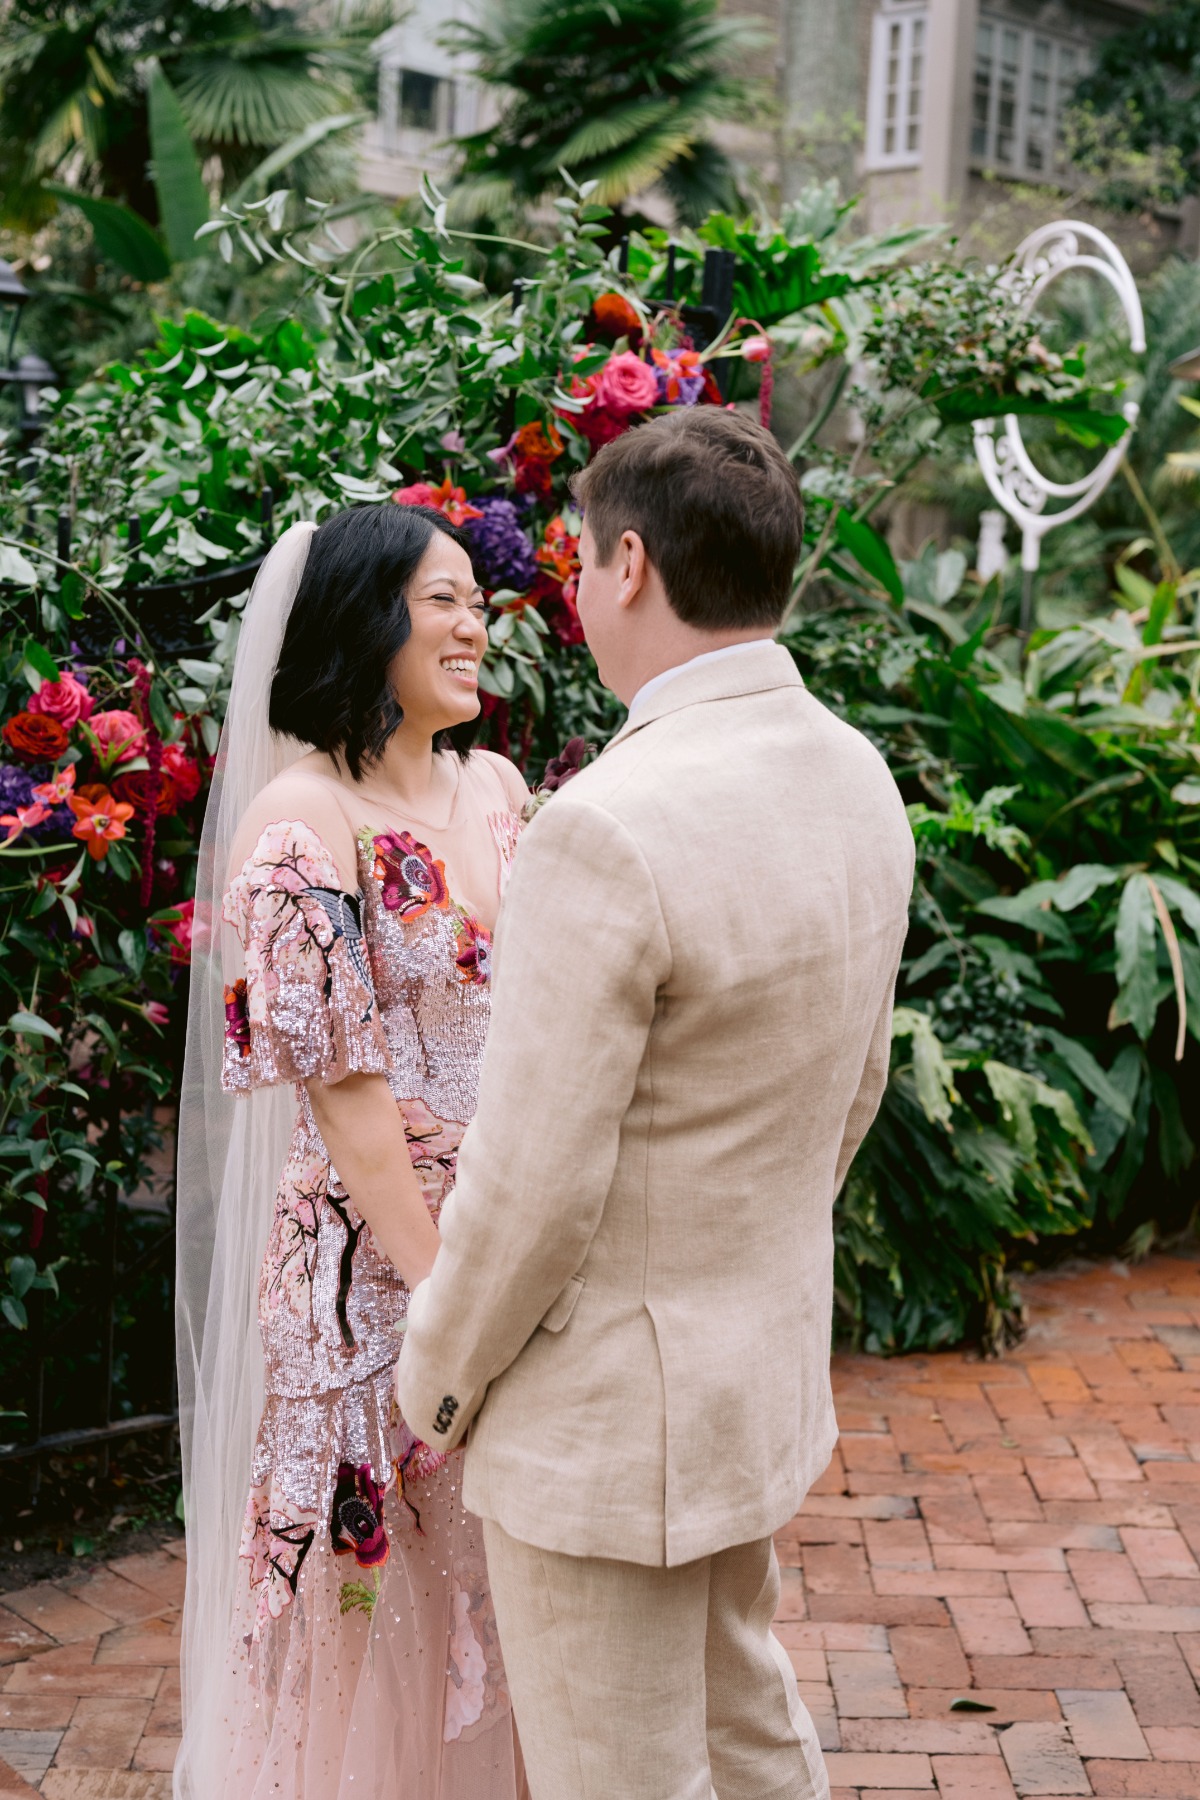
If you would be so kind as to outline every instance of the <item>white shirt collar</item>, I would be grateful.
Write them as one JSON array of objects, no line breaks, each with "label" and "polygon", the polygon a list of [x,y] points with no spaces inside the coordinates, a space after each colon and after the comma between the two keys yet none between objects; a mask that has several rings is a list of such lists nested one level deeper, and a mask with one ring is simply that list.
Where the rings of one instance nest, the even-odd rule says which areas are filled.
[{"label": "white shirt collar", "polygon": [[662,672],[649,680],[636,692],[629,706],[629,719],[633,718],[635,714],[655,692],[678,676],[701,665],[713,662],[740,652],[759,649],[763,644],[775,641],[770,635],[765,637],[726,645],[698,655]]}]

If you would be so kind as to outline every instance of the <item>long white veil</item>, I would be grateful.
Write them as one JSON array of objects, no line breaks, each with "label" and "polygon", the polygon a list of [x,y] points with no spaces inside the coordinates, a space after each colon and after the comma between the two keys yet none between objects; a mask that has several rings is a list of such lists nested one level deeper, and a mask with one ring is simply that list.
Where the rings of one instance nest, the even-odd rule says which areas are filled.
[{"label": "long white veil", "polygon": [[188,1028],[180,1118],[177,1190],[177,1352],[188,1565],[182,1651],[184,1736],[173,1779],[176,1800],[210,1800],[218,1792],[222,1734],[217,1719],[227,1663],[239,1569],[238,1548],[254,1439],[263,1403],[263,1360],[257,1325],[257,1277],[296,1108],[290,1088],[270,1088],[235,1099],[221,1092],[225,981],[241,971],[241,947],[220,916],[232,844],[240,820],[256,794],[303,751],[304,745],[272,735],[267,722],[270,690],[288,616],[305,566],[314,525],[303,521],[286,530],[259,571],[245,612],[235,658],[231,693],[204,821],[198,864]]}]

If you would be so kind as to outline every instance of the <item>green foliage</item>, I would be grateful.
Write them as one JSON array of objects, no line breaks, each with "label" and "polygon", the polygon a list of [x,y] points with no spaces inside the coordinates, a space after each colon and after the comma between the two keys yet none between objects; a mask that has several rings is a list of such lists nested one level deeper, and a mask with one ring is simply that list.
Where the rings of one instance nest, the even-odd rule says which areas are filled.
[{"label": "green foliage", "polygon": [[561,171],[594,183],[597,201],[614,206],[662,180],[681,219],[697,225],[714,206],[734,203],[737,187],[732,167],[708,136],[715,120],[733,116],[745,104],[746,85],[728,72],[734,54],[760,38],[744,21],[721,18],[713,0],[503,0],[495,0],[481,21],[450,26],[445,41],[473,56],[475,75],[501,92],[501,112],[496,124],[462,141],[462,178],[454,196],[457,217],[509,217],[562,188]]},{"label": "green foliage", "polygon": [[1186,1123],[1197,1107],[1195,1039],[1200,1035],[1200,815],[1196,811],[1198,635],[1173,584],[1145,584],[1148,602],[1139,626],[1129,611],[1037,636],[1022,671],[1009,626],[996,621],[995,593],[963,585],[965,558],[932,552],[902,567],[904,606],[864,610],[861,600],[798,621],[788,638],[812,689],[878,741],[907,795],[919,853],[911,930],[904,961],[894,1075],[879,1119],[854,1167],[839,1214],[839,1294],[852,1327],[869,1347],[901,1348],[971,1332],[997,1342],[1017,1319],[1003,1267],[1012,1247],[1087,1229],[1089,1242],[1108,1247],[1184,1227],[1193,1212],[1195,1149]]},{"label": "green foliage", "polygon": [[181,105],[160,66],[153,67],[147,82],[149,136],[153,161],[152,172],[160,220],[169,255],[174,262],[186,261],[198,254],[196,234],[209,218],[209,199],[201,177],[200,167]]},{"label": "green foliage", "polygon": [[1153,196],[1161,204],[1177,203],[1185,194],[1200,192],[1200,13],[1191,0],[1175,0],[1102,41],[1092,70],[1080,81],[1075,97],[1077,112],[1071,131],[1079,152],[1107,178],[1101,203],[1142,207],[1147,199],[1147,168],[1154,167]]},{"label": "green foliage", "polygon": [[[243,178],[263,156],[330,115],[357,109],[357,87],[372,38],[390,21],[384,7],[359,8],[329,29],[299,24],[293,11],[268,0],[240,0],[219,8],[194,0],[15,0],[6,10],[0,65],[0,223],[34,229],[51,213],[45,182],[56,179],[125,206],[170,235],[176,225],[160,213],[147,166],[166,155],[164,132],[171,134],[171,175],[183,179],[181,121],[203,160],[216,160],[224,188]],[[186,216],[194,213],[195,185],[187,175]],[[158,111],[160,145],[151,150],[153,112]],[[180,118],[165,122],[175,94]],[[168,80],[174,95],[166,97],[159,80]],[[310,158],[306,174],[318,173]]]},{"label": "green foliage", "polygon": [[[754,228],[723,214],[678,235],[676,299],[695,298],[705,248],[731,247],[739,258],[733,320],[707,357],[726,356],[750,393],[756,375],[738,360],[745,331],[769,328],[779,363],[824,395],[794,445],[809,512],[788,642],[812,690],[880,744],[908,800],[919,860],[888,1094],[837,1210],[838,1305],[847,1330],[872,1348],[899,1349],[975,1335],[994,1345],[1018,1322],[1005,1265],[1066,1237],[1117,1245],[1151,1221],[1162,1230],[1187,1222],[1195,1054],[1177,1063],[1178,1040],[1200,1028],[1195,595],[1199,587],[1133,544],[1114,567],[1117,607],[1035,636],[1022,663],[1012,625],[1012,596],[972,583],[957,549],[897,563],[873,512],[917,461],[962,459],[969,421],[1026,405],[1091,442],[1111,432],[1121,368],[1111,355],[1090,378],[1078,341],[1049,342],[990,271],[936,257],[927,231],[854,238],[845,209],[822,189]],[[123,584],[229,568],[256,553],[261,488],[275,491],[278,524],[429,482],[448,506],[495,496],[522,499],[517,528],[538,571],[525,592],[504,587],[483,677],[492,739],[537,769],[571,735],[602,742],[620,714],[568,626],[574,532],[566,481],[588,456],[580,390],[628,340],[588,341],[594,302],[616,289],[634,308],[643,342],[678,343],[672,309],[662,306],[666,234],[633,233],[627,278],[618,272],[607,209],[567,174],[550,243],[515,242],[529,269],[519,299],[488,292],[468,271],[474,243],[431,188],[421,220],[390,223],[345,246],[329,208],[280,192],[228,201],[204,232],[227,266],[294,270],[296,316],[246,332],[193,311],[162,326],[157,346],[64,396],[34,456],[0,486],[0,577],[29,581],[20,561],[48,569],[58,512],[74,513],[73,570],[43,584],[41,633],[25,633],[12,653],[39,678],[81,612],[90,629]],[[169,670],[175,705],[211,743],[236,639],[241,595],[211,610],[208,651]],[[823,429],[854,366],[862,439],[851,451]],[[513,447],[527,426],[550,452],[537,481]],[[26,986],[10,1010],[46,1015]]]},{"label": "green foliage", "polygon": [[148,283],[164,280],[170,272],[170,259],[153,229],[129,207],[121,203],[80,192],[62,183],[46,182],[43,190],[57,197],[60,202],[78,209],[91,226],[100,255],[137,281]]}]

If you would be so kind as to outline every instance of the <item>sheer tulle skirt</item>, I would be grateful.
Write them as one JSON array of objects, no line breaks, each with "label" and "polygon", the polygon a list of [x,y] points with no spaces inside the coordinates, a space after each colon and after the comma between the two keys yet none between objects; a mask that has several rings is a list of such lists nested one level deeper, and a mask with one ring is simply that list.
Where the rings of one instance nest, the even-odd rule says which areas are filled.
[{"label": "sheer tulle skirt", "polygon": [[[226,1680],[227,1695],[221,1718],[223,1779],[218,1800],[461,1800],[527,1800],[486,1575],[481,1526],[462,1507],[459,1493],[462,1459],[457,1455],[429,1477],[404,1484],[412,1507],[393,1489],[382,1502],[391,1553],[381,1568],[360,1568],[352,1555],[335,1555],[327,1520],[311,1524],[313,1535],[295,1572],[295,1591],[275,1616],[262,1616],[262,1590],[247,1583]],[[300,1520],[297,1543],[311,1528]]]}]

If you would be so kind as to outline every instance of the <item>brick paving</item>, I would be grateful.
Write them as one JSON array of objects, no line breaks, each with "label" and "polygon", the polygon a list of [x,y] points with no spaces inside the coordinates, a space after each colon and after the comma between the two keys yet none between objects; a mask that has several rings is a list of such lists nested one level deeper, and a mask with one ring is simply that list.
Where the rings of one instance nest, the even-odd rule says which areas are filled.
[{"label": "brick paving", "polygon": [[[1136,1800],[1200,1800],[1200,1260],[1158,1256],[1133,1269],[1114,1264],[1035,1277],[1026,1284],[1032,1325],[1025,1343],[999,1363],[951,1353],[890,1360],[839,1356],[834,1367],[842,1438],[834,1462],[794,1521],[778,1535],[784,1590],[777,1625],[825,1744],[835,1800],[1019,1800],[1091,1795]],[[0,1800],[167,1800],[180,1723],[177,1667],[183,1548],[176,1546],[0,1597]],[[987,1711],[954,1709],[964,1697]]]}]

